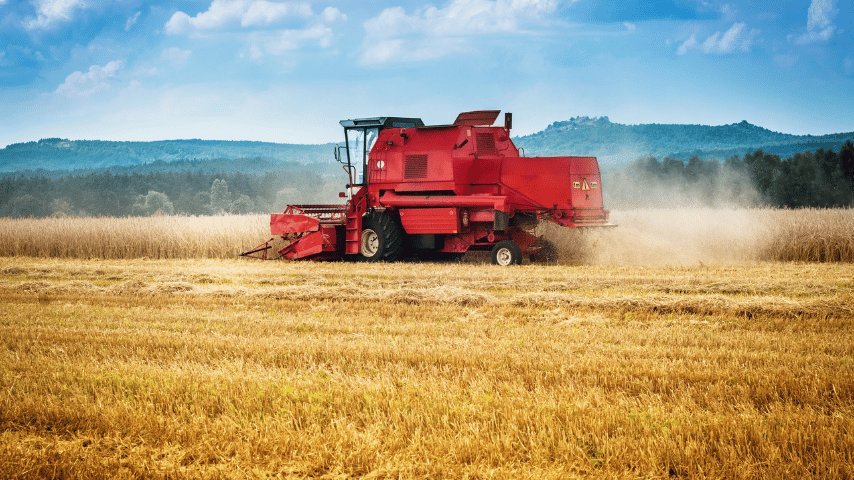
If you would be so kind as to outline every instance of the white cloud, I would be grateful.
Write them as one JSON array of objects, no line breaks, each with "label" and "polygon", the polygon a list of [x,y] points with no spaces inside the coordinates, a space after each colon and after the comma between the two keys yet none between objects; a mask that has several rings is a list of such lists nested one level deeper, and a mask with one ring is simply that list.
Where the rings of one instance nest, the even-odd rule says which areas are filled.
[{"label": "white cloud", "polygon": [[807,32],[801,36],[797,38],[796,43],[801,44],[810,43],[816,41],[826,41],[835,33],[836,28],[833,22],[838,12],[835,6],[837,0],[812,0],[808,11]]},{"label": "white cloud", "polygon": [[693,48],[697,44],[696,35],[692,34],[686,41],[681,44],[677,51],[678,55],[683,55],[687,53],[689,49]]},{"label": "white cloud", "polygon": [[120,60],[116,61],[112,61],[102,67],[98,65],[92,65],[86,73],[80,71],[76,71],[66,77],[65,82],[59,86],[54,93],[63,94],[74,96],[87,96],[107,89],[110,87],[108,79],[115,77],[117,71],[123,67],[123,61]]},{"label": "white cloud", "polygon": [[192,50],[182,50],[176,47],[168,47],[163,50],[161,54],[161,60],[172,64],[178,66],[185,64],[192,54]]},{"label": "white cloud", "polygon": [[320,25],[314,26],[300,30],[285,30],[263,39],[261,43],[256,45],[267,53],[277,55],[289,50],[295,50],[308,41],[314,41],[322,47],[325,48],[330,45],[332,38],[332,30],[326,26]]},{"label": "white cloud", "polygon": [[821,30],[831,26],[832,21],[837,12],[835,8],[835,0],[813,0],[808,11],[808,30]]},{"label": "white cloud", "polygon": [[137,22],[141,14],[142,13],[138,11],[132,16],[127,19],[125,26],[125,31],[129,31]]},{"label": "white cloud", "polygon": [[24,23],[24,27],[29,30],[42,29],[48,29],[58,23],[71,20],[74,9],[84,8],[86,4],[81,0],[36,0],[39,2],[35,5],[37,12],[37,17],[27,19]]},{"label": "white cloud", "polygon": [[365,22],[364,27],[369,36],[386,38],[414,34],[437,36],[471,35],[476,34],[518,31],[520,20],[526,17],[530,18],[553,12],[556,7],[557,2],[552,0],[453,0],[443,8],[430,6],[416,10],[414,14],[408,16],[402,7],[386,8],[380,15]]},{"label": "white cloud", "polygon": [[328,7],[324,9],[321,15],[324,21],[328,23],[331,23],[338,20],[342,20],[346,21],[347,17],[346,15],[336,8],[332,7]]},{"label": "white cloud", "polygon": [[635,26],[637,25],[629,22],[624,22],[623,24],[627,31],[631,33],[635,32],[637,27]]},{"label": "white cloud", "polygon": [[313,16],[310,4],[301,2],[291,2],[277,3],[264,0],[214,0],[207,11],[199,13],[194,18],[181,11],[175,13],[165,25],[166,32],[172,34],[187,34],[228,30],[240,28],[265,27],[273,26],[287,19],[298,18],[307,19]]},{"label": "white cloud", "polygon": [[736,50],[749,51],[759,31],[754,28],[747,32],[745,23],[735,23],[732,27],[725,32],[716,32],[705,40],[700,47],[704,53],[711,54],[726,54],[731,53]]},{"label": "white cloud", "polygon": [[[461,38],[494,33],[524,34],[523,25],[527,22],[539,23],[546,15],[556,11],[558,0],[452,0],[440,8],[430,5],[416,9],[412,14],[407,14],[403,7],[398,6],[384,9],[379,15],[366,21],[363,25],[366,32],[365,48],[360,61],[364,64],[376,64],[401,60],[410,61],[436,58],[458,49]],[[635,25],[625,24],[628,30],[633,31]]]},{"label": "white cloud", "polygon": [[307,44],[313,44],[328,49],[334,38],[333,31],[327,24],[339,21],[346,21],[346,15],[336,8],[328,6],[320,15],[314,15],[310,4],[305,2],[273,2],[265,0],[213,0],[208,10],[200,13],[193,17],[183,12],[176,12],[164,26],[167,34],[186,34],[192,36],[217,35],[230,35],[246,44],[246,49],[240,56],[256,61],[267,55],[281,55],[286,52],[298,49]]}]

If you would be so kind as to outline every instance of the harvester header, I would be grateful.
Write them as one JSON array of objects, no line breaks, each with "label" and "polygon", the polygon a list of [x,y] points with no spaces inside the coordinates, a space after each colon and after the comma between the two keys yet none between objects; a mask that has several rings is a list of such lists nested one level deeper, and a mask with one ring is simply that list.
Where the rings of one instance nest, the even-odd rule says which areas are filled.
[{"label": "harvester header", "polygon": [[[552,244],[531,233],[539,222],[548,221],[570,228],[611,226],[602,200],[601,179],[597,160],[593,157],[527,157],[511,141],[512,116],[507,112],[503,126],[493,126],[501,111],[489,110],[460,113],[453,124],[426,126],[419,118],[381,117],[341,120],[346,142],[336,147],[335,156],[348,176],[344,205],[289,205],[283,213],[271,215],[271,233],[282,237],[287,244],[278,251],[280,257],[290,259],[349,259],[369,261],[392,261],[411,256],[430,258],[455,258],[470,250],[490,250],[493,263],[503,265],[520,264],[525,254],[533,260],[552,260],[556,253]],[[244,255],[267,257],[272,239]]]}]

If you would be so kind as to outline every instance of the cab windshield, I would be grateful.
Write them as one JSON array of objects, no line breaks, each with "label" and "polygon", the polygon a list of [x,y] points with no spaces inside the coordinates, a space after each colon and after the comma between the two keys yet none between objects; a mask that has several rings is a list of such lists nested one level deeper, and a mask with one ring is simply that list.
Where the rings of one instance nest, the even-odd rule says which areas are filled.
[{"label": "cab windshield", "polygon": [[353,176],[352,180],[354,185],[366,185],[364,173],[366,169],[368,155],[377,139],[379,130],[378,128],[354,128],[352,129],[346,129],[346,139],[348,162],[352,167],[352,172]]}]

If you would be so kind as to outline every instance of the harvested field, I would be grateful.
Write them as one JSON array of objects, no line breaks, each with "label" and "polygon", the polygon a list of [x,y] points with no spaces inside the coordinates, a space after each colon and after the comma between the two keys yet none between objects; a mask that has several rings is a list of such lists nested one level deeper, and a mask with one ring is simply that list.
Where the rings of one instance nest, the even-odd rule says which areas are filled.
[{"label": "harvested field", "polygon": [[716,262],[695,256],[658,263],[612,265],[617,255],[580,265],[500,267],[476,264],[376,264],[267,262],[243,260],[90,260],[0,257],[0,478],[351,478],[851,478],[854,474],[854,269],[850,263]]}]

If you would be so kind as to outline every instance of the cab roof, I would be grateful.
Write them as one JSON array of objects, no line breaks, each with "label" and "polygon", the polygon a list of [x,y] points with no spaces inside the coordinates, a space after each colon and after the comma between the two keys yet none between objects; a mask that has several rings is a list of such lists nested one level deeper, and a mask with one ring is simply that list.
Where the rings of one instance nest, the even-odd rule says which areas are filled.
[{"label": "cab roof", "polygon": [[[339,123],[346,129],[373,128],[385,129],[392,128],[415,128],[426,127],[421,118],[391,117],[372,117],[368,118],[341,120]],[[492,125],[497,118],[500,112],[499,110],[485,110],[483,111],[473,111],[460,113],[455,121],[452,125],[435,125],[434,128],[456,126],[475,126]]]},{"label": "cab roof", "polygon": [[339,122],[345,129],[358,128],[377,128],[381,129],[396,128],[410,128],[425,127],[423,121],[419,118],[391,117],[374,117],[370,118],[343,120]]}]

